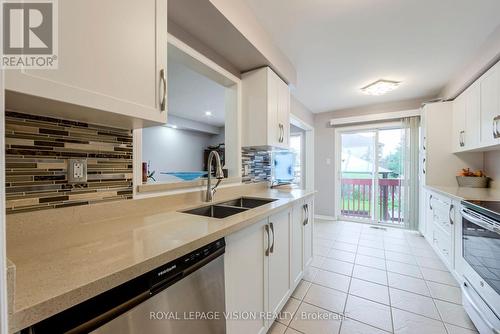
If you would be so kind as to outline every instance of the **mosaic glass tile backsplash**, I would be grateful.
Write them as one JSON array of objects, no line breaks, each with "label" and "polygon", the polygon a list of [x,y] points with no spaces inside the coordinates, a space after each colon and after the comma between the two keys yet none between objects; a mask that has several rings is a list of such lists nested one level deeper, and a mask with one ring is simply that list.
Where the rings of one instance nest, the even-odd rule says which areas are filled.
[{"label": "mosaic glass tile backsplash", "polygon": [[[261,151],[252,149],[244,148],[242,151],[242,176],[242,182],[247,183],[259,182],[264,181],[269,181],[271,178],[271,153],[267,151]],[[249,174],[245,175],[245,166],[248,166],[248,173]]]},{"label": "mosaic glass tile backsplash", "polygon": [[[5,112],[6,159],[6,213],[11,213],[89,204],[97,202],[132,198],[133,189],[132,136],[131,130],[125,130],[78,122],[24,114],[11,111]],[[67,179],[67,164],[69,158],[87,159],[88,181],[81,184],[68,184]]]}]

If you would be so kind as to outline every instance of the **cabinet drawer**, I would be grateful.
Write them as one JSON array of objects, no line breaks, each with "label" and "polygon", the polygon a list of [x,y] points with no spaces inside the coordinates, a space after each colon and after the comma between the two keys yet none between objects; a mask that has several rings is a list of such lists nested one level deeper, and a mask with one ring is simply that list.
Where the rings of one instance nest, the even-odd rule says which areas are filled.
[{"label": "cabinet drawer", "polygon": [[433,236],[432,241],[434,249],[438,252],[449,266],[451,266],[453,257],[452,246],[452,239],[451,235],[445,233],[440,226],[437,226],[437,224],[434,224],[433,229]]}]

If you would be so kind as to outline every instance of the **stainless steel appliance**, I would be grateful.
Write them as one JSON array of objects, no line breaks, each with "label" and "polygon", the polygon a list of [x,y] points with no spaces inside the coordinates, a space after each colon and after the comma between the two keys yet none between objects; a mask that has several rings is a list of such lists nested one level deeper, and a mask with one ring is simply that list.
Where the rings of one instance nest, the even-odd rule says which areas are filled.
[{"label": "stainless steel appliance", "polygon": [[461,213],[462,217],[462,254],[465,262],[463,272],[464,280],[462,288],[464,307],[478,329],[480,333],[500,333],[500,202],[486,201],[463,201]]},{"label": "stainless steel appliance", "polygon": [[76,306],[39,323],[26,330],[29,333],[90,333],[151,334],[162,333],[197,334],[201,333],[220,334],[225,332],[224,256],[225,244],[224,239],[223,238],[175,260]]}]

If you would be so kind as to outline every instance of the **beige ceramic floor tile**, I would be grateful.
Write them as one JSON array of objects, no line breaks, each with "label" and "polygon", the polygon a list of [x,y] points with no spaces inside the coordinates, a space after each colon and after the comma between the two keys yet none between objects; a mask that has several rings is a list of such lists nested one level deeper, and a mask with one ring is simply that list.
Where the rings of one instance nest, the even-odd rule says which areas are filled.
[{"label": "beige ceramic floor tile", "polygon": [[389,251],[386,250],[385,255],[386,259],[389,260],[413,265],[417,265],[417,262],[414,256],[397,252]]},{"label": "beige ceramic floor tile", "polygon": [[312,305],[303,302],[300,306],[294,318],[290,324],[291,328],[306,334],[330,334],[339,332],[341,322],[338,315]]},{"label": "beige ceramic floor tile", "polygon": [[300,304],[301,304],[300,300],[291,297],[283,307],[281,311],[276,320],[277,321],[282,324],[288,326],[292,319]]},{"label": "beige ceramic floor tile", "polygon": [[312,284],[303,300],[308,303],[336,313],[342,313],[344,309],[345,303],[347,298],[347,294],[343,292],[314,284]]},{"label": "beige ceramic floor tile", "polygon": [[276,321],[275,321],[268,331],[268,334],[282,334],[286,332],[287,326],[284,325]]},{"label": "beige ceramic floor tile", "polygon": [[475,327],[469,317],[466,313],[463,307],[460,305],[438,300],[434,300],[441,316],[442,320],[447,323],[455,325],[466,328],[475,330]]},{"label": "beige ceramic floor tile", "polygon": [[353,295],[374,301],[388,305],[389,305],[389,292],[387,286],[362,280],[356,278],[352,278],[349,290],[349,294]]},{"label": "beige ceramic floor tile", "polygon": [[367,267],[365,266],[355,265],[353,271],[353,275],[351,276],[361,279],[381,284],[387,285],[387,275],[386,271],[378,269]]},{"label": "beige ceramic floor tile", "polygon": [[353,267],[353,264],[351,263],[346,262],[333,259],[330,258],[326,258],[323,262],[320,268],[326,270],[330,271],[349,276],[351,276]]},{"label": "beige ceramic floor tile", "polygon": [[347,262],[354,263],[355,258],[357,254],[350,252],[331,248],[327,256],[329,258],[331,258]]},{"label": "beige ceramic floor tile", "polygon": [[422,316],[416,314],[393,308],[392,309],[394,328],[394,334],[447,334],[444,324],[440,321],[435,320]]},{"label": "beige ceramic floor tile", "polygon": [[387,269],[388,271],[397,273],[401,274],[418,278],[422,278],[422,275],[418,266],[403,263],[399,262],[391,261],[387,260],[389,261],[386,261]]},{"label": "beige ceramic floor tile", "polygon": [[389,332],[387,332],[365,324],[359,322],[352,319],[345,319],[342,323],[341,327],[340,334],[385,334]]},{"label": "beige ceramic floor tile", "polygon": [[371,267],[378,269],[385,270],[386,268],[385,264],[385,260],[380,258],[365,255],[359,254],[357,254],[356,257],[355,264],[364,266]]},{"label": "beige ceramic floor tile", "polygon": [[458,286],[458,284],[454,277],[448,272],[433,269],[421,267],[421,271],[425,280],[431,281],[439,283],[446,284],[459,287]]},{"label": "beige ceramic floor tile", "polygon": [[356,252],[357,248],[357,244],[341,242],[342,241],[335,241],[332,246],[333,249],[337,249],[352,252]]},{"label": "beige ceramic floor tile", "polygon": [[350,277],[345,275],[323,270],[318,270],[317,274],[313,281],[315,283],[327,287],[346,292],[348,291],[350,281]]},{"label": "beige ceramic floor tile", "polygon": [[390,288],[391,306],[397,308],[408,311],[441,321],[438,311],[435,306],[432,298],[424,296],[401,290]]},{"label": "beige ceramic floor tile", "polygon": [[457,287],[438,283],[430,281],[426,281],[428,286],[431,294],[433,298],[442,300],[462,305],[462,296],[461,289]]},{"label": "beige ceramic floor tile", "polygon": [[389,286],[395,288],[415,293],[427,296],[431,296],[427,287],[425,280],[412,277],[391,272],[388,272],[388,276]]},{"label": "beige ceramic floor tile", "polygon": [[477,331],[468,329],[453,325],[445,323],[445,327],[447,328],[448,332],[448,334],[475,334],[479,333]]},{"label": "beige ceramic floor tile", "polygon": [[351,319],[357,320],[366,324],[388,331],[392,331],[391,313],[389,307],[384,305],[361,298],[355,296],[349,295],[348,298],[345,311],[345,316]]},{"label": "beige ceramic floor tile", "polygon": [[357,254],[365,255],[385,259],[385,255],[383,250],[379,249],[361,246],[359,246],[357,250]]},{"label": "beige ceramic floor tile", "polygon": [[307,291],[311,285],[311,282],[303,280],[301,280],[294,291],[293,290],[292,297],[293,297],[297,299],[302,300],[306,294],[308,292]]}]

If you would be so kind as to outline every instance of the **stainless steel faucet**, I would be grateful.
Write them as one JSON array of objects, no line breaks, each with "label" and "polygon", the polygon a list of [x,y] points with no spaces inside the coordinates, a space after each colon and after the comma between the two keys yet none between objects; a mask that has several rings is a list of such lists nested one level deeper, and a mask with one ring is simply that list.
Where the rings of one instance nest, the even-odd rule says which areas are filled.
[{"label": "stainless steel faucet", "polygon": [[[212,202],[216,189],[224,177],[224,173],[223,172],[221,163],[220,156],[216,150],[210,152],[207,163],[208,169],[207,189],[206,196],[206,202]],[[211,184],[212,172],[212,160],[215,156],[216,161],[215,176],[218,180],[215,186],[212,188]]]}]

